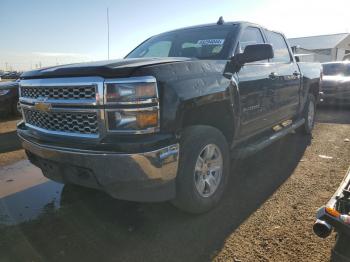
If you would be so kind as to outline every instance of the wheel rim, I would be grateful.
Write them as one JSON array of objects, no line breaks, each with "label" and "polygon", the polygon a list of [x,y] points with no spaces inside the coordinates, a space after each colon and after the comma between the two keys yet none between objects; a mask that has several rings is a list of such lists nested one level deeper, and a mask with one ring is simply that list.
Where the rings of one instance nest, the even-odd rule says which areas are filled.
[{"label": "wheel rim", "polygon": [[313,101],[310,101],[308,111],[308,126],[311,128],[313,126],[315,113],[315,109]]},{"label": "wheel rim", "polygon": [[217,189],[220,184],[222,176],[223,164],[223,159],[221,151],[215,144],[209,144],[204,147],[197,158],[194,174],[194,181],[196,189],[200,196],[205,197],[209,197],[215,193]]}]

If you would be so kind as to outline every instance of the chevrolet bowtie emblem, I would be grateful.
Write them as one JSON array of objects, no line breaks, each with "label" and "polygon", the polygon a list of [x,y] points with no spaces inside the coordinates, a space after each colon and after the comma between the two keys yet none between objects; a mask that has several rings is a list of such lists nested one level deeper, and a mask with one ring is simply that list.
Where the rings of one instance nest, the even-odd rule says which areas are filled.
[{"label": "chevrolet bowtie emblem", "polygon": [[47,103],[40,102],[36,102],[34,106],[35,109],[41,111],[47,112],[51,110],[51,104]]}]

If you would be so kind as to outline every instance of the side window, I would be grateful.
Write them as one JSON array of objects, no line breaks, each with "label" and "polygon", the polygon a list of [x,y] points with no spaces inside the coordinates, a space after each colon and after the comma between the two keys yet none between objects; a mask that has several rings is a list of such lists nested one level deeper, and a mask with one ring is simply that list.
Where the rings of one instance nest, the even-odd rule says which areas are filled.
[{"label": "side window", "polygon": [[249,27],[247,28],[246,28],[241,37],[239,43],[239,52],[242,53],[243,53],[246,46],[255,44],[259,44],[264,43],[264,42],[260,29],[259,29],[255,27]]},{"label": "side window", "polygon": [[280,34],[274,32],[268,31],[266,31],[268,40],[272,44],[274,51],[274,58],[270,60],[272,61],[270,62],[278,62],[287,63],[291,61],[291,59],[289,51],[286,43],[284,37]]}]

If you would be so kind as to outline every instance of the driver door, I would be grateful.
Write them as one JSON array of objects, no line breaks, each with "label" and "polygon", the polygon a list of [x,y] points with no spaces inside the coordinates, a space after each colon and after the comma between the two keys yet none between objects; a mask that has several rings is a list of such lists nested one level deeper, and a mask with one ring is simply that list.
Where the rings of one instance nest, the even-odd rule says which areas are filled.
[{"label": "driver door", "polygon": [[[241,124],[239,133],[242,138],[253,135],[263,129],[271,127],[273,120],[269,116],[272,111],[273,93],[270,76],[271,70],[271,64],[266,60],[245,64],[238,73],[239,85],[239,89],[241,100]],[[242,53],[247,45],[266,43],[259,27],[246,27],[244,30],[240,38],[238,52]]]}]

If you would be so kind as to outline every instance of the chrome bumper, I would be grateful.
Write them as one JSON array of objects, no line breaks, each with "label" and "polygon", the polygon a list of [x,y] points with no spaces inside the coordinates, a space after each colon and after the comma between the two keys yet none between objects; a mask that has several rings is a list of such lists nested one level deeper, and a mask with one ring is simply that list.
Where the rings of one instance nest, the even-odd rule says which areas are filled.
[{"label": "chrome bumper", "polygon": [[346,175],[337,190],[325,206],[321,207],[317,212],[316,218],[316,222],[314,226],[314,231],[318,236],[323,237],[328,237],[334,227],[338,233],[342,233],[350,237],[350,226],[344,223],[339,217],[335,217],[331,215],[326,211],[326,207],[333,208],[335,209],[339,200],[343,195],[344,190],[349,190],[350,186],[350,168],[349,168]]},{"label": "chrome bumper", "polygon": [[101,189],[116,198],[139,201],[162,201],[172,199],[175,195],[175,178],[177,174],[179,155],[179,145],[175,144],[159,149],[155,151],[132,154],[101,152],[78,150],[70,148],[52,147],[31,142],[20,136],[24,150],[26,150],[31,162],[38,166],[42,169],[45,176],[59,182],[78,184],[84,186]]}]

